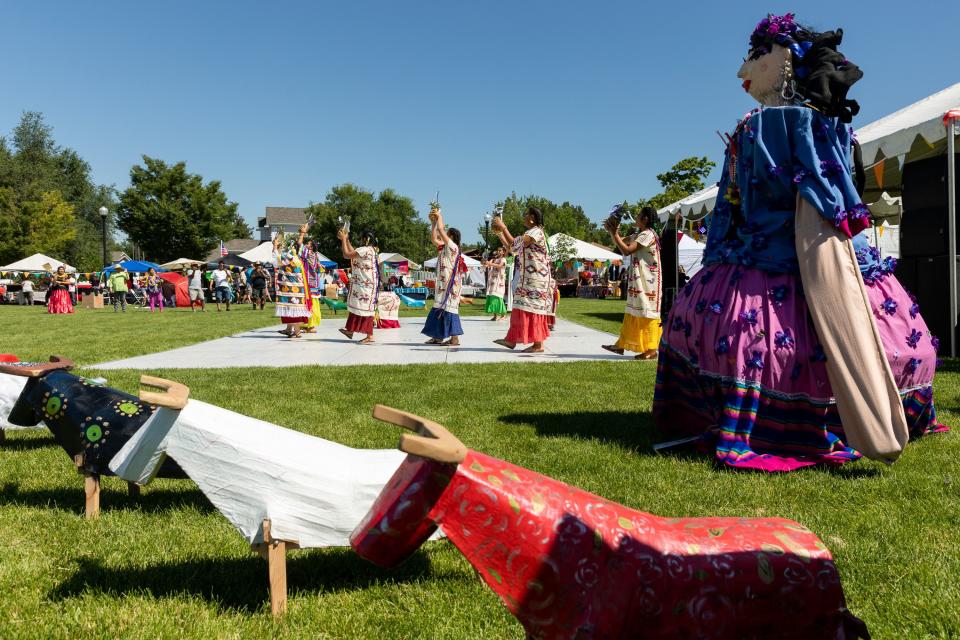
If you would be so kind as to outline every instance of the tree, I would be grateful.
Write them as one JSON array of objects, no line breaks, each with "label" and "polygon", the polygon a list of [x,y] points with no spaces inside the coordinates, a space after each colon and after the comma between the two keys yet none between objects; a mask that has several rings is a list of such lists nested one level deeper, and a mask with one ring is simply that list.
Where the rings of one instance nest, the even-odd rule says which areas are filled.
[{"label": "tree", "polygon": [[[101,258],[101,226],[104,222],[97,211],[101,205],[112,211],[115,207],[115,195],[112,187],[94,184],[90,176],[90,167],[74,150],[59,147],[53,138],[52,129],[38,112],[24,112],[11,137],[12,146],[0,137],[0,189],[5,190],[0,210],[0,262],[24,257],[27,245],[37,247],[36,232],[32,240],[26,237],[30,230],[28,211],[57,211],[50,194],[56,193],[61,202],[72,207],[71,216],[59,216],[60,221],[70,219],[69,226],[55,231],[59,238],[51,245],[45,241],[41,243],[58,258],[77,266],[81,271],[99,269]],[[112,245],[112,222],[108,216],[107,223],[108,240]]]},{"label": "tree", "polygon": [[65,250],[76,234],[74,226],[74,207],[63,200],[59,192],[51,191],[42,194],[38,201],[28,201],[23,204],[23,214],[26,220],[26,232],[23,242],[23,250],[25,254],[42,253],[56,255],[64,255]]},{"label": "tree", "polygon": [[663,188],[662,192],[646,200],[640,200],[636,207],[649,206],[660,209],[705,188],[705,180],[717,164],[705,157],[689,157],[681,160],[672,166],[670,170],[657,175],[658,180]]},{"label": "tree", "polygon": [[219,241],[248,236],[252,232],[237,212],[238,203],[228,201],[219,181],[214,180],[204,184],[202,176],[187,172],[185,161],[170,165],[161,160],[143,155],[143,165],[134,165],[130,173],[131,186],[121,194],[117,214],[117,224],[144,252],[152,261],[163,262],[182,257],[201,258],[211,251]]},{"label": "tree", "polygon": [[[544,215],[544,230],[548,236],[558,233],[564,233],[572,237],[591,242],[598,242],[609,238],[607,234],[586,215],[581,206],[565,201],[559,205],[542,196],[530,195],[520,197],[514,192],[495,206],[502,209],[504,222],[513,236],[524,232],[523,218],[530,205],[539,208]],[[478,229],[481,237],[483,237],[485,227],[481,225]],[[491,245],[495,245],[496,240],[491,234]]]},{"label": "tree", "polygon": [[337,234],[340,227],[339,218],[349,218],[351,222],[351,236],[355,243],[360,236],[370,229],[375,233],[381,250],[400,253],[411,259],[421,263],[436,253],[430,242],[428,223],[421,219],[411,199],[401,195],[388,188],[377,194],[352,184],[342,184],[332,188],[321,203],[310,204],[306,214],[315,218],[311,230],[311,236],[317,243],[319,251],[335,261],[345,261]]}]

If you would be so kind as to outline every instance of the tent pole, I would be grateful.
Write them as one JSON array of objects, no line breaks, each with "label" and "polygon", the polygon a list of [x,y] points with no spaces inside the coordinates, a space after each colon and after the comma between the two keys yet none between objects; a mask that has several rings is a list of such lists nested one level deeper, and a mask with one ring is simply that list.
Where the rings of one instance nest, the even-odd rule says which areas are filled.
[{"label": "tent pole", "polygon": [[874,240],[875,246],[878,252],[880,252],[880,248],[879,225],[875,223],[873,227],[874,236]]},{"label": "tent pole", "polygon": [[956,217],[956,192],[955,139],[954,128],[955,120],[960,116],[960,112],[950,112],[944,116],[947,138],[947,178],[948,200],[948,220],[950,311],[951,315],[949,326],[951,331],[950,340],[950,356],[955,358],[957,354],[956,333],[958,314],[957,285],[957,274]]}]

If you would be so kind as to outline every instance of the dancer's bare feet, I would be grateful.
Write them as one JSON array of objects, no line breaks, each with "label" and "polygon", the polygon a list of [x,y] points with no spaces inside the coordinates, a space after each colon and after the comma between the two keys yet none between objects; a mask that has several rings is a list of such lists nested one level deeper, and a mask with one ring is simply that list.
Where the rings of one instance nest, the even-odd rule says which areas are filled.
[{"label": "dancer's bare feet", "polygon": [[441,344],[444,346],[457,347],[461,345],[457,337],[452,337],[446,341]]},{"label": "dancer's bare feet", "polygon": [[349,339],[353,340],[352,339],[354,334],[350,331],[346,331],[348,330],[342,328],[338,329],[338,331]]},{"label": "dancer's bare feet", "polygon": [[658,352],[655,350],[651,350],[637,355],[634,359],[641,360],[655,360],[658,356]]},{"label": "dancer's bare feet", "polygon": [[535,343],[521,352],[525,353],[543,353],[544,349],[542,343]]},{"label": "dancer's bare feet", "polygon": [[372,336],[368,336],[361,340],[360,340],[358,344],[368,345],[374,343]]},{"label": "dancer's bare feet", "polygon": [[430,345],[439,345],[443,344],[443,341],[439,339],[433,338],[431,338],[431,339],[425,342],[425,344]]}]

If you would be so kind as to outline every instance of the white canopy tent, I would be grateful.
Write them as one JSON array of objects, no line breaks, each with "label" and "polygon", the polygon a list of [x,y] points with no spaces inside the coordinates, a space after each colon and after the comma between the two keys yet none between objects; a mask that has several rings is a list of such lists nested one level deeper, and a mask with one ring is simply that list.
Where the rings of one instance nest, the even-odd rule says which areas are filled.
[{"label": "white canopy tent", "polygon": [[589,261],[598,261],[605,262],[608,260],[622,260],[623,256],[612,251],[572,237],[566,234],[561,233],[557,233],[548,238],[548,243],[551,248],[555,247],[559,241],[567,240],[572,245],[574,253],[573,258],[578,260]]},{"label": "white canopy tent", "polygon": [[13,263],[0,267],[0,271],[31,272],[41,272],[49,270],[55,270],[62,266],[69,272],[76,272],[75,268],[65,263],[40,253],[37,253]]},{"label": "white canopy tent", "polygon": [[699,220],[705,218],[714,208],[718,192],[718,185],[711,185],[657,211],[660,222],[665,222],[671,217],[679,213],[686,220]]},{"label": "white canopy tent", "polygon": [[[239,255],[239,257],[243,258],[252,262],[268,263],[273,264],[273,242],[267,241]],[[321,263],[334,263],[324,255],[318,253],[318,257]]]},{"label": "white canopy tent", "polygon": [[[482,263],[479,261],[467,255],[463,255],[464,262],[468,268],[478,268],[482,267]],[[437,258],[432,258],[424,262],[423,267],[425,268],[432,269],[436,267],[437,263]]]},{"label": "white canopy tent", "polygon": [[159,265],[163,268],[172,271],[179,271],[179,270],[192,268],[193,265],[197,264],[201,265],[205,264],[205,260],[196,260],[185,258],[179,258],[179,259]]},{"label": "white canopy tent", "polygon": [[407,262],[410,270],[418,270],[422,268],[422,266],[399,253],[381,252],[378,257],[380,263],[389,262]]}]

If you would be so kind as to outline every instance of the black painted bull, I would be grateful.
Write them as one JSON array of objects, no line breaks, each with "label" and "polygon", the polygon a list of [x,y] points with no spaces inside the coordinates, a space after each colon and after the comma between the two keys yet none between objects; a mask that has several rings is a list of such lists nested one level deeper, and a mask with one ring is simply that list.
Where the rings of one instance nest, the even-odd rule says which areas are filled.
[{"label": "black painted bull", "polygon": [[[99,476],[114,475],[107,465],[113,457],[155,412],[156,406],[134,396],[69,372],[74,363],[52,355],[50,363],[0,362],[0,374],[28,377],[27,382],[7,418],[10,424],[26,427],[35,426],[42,422],[48,427],[57,442],[71,458],[85,477],[87,497],[86,512],[88,517],[95,516],[99,509]],[[187,478],[185,474],[173,460],[168,458],[159,469],[158,478]],[[132,495],[138,493],[139,487],[131,483],[129,487]]]}]

